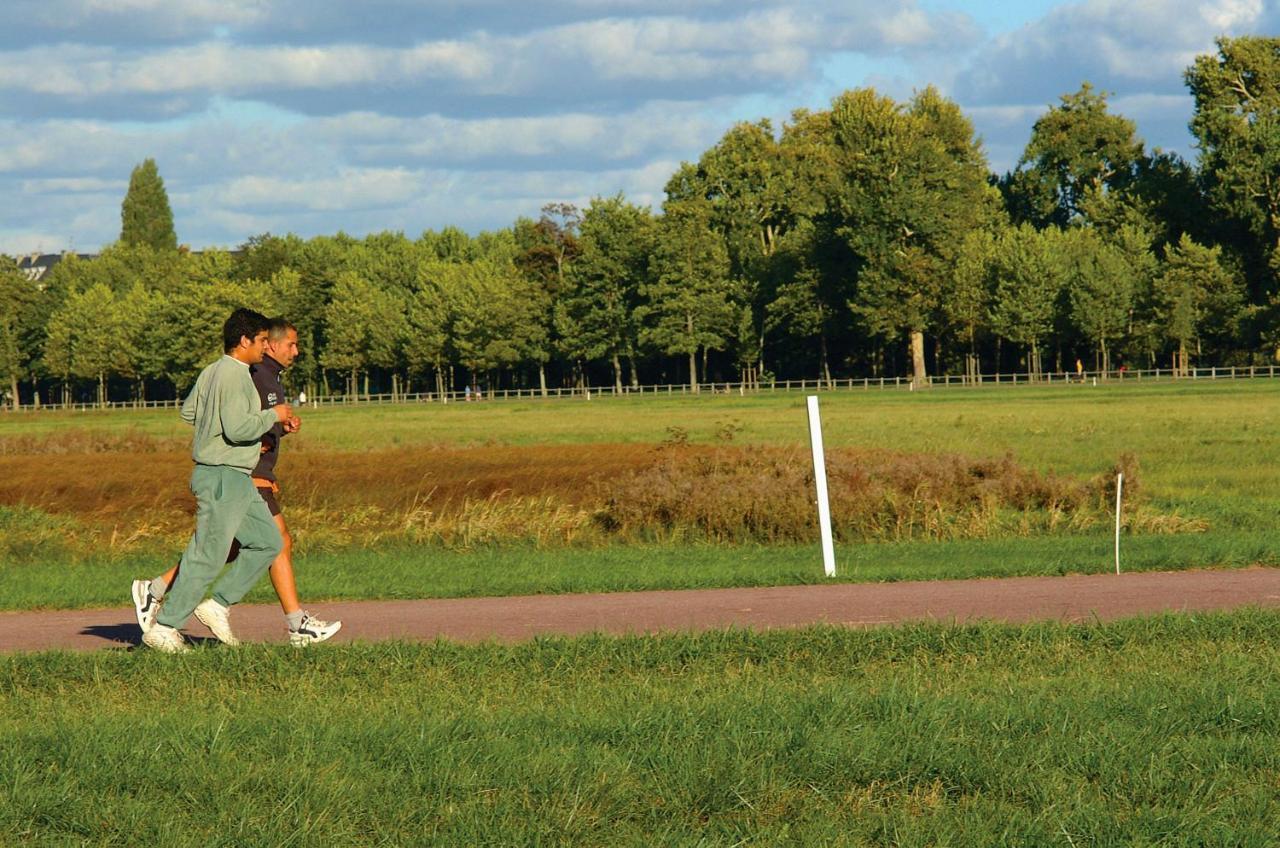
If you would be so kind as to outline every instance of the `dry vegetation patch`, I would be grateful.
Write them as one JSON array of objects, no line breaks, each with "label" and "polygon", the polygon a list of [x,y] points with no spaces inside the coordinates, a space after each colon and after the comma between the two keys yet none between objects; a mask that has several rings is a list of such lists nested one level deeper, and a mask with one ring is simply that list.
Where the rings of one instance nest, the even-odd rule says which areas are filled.
[{"label": "dry vegetation patch", "polygon": [[[1109,519],[1116,471],[1124,470],[1131,504],[1130,529],[1178,531],[1203,527],[1155,514],[1141,502],[1142,489],[1136,459],[1127,455],[1112,469],[1086,481],[1020,467],[1010,455],[994,459],[945,454],[907,454],[882,450],[837,449],[826,455],[834,532],[841,540],[944,539],[1087,529]],[[626,535],[659,532],[678,534],[693,531],[718,541],[796,542],[815,538],[814,479],[808,454],[801,450],[777,448],[739,448],[702,451],[678,445],[660,451],[652,465],[609,483],[599,519],[609,530]]]},{"label": "dry vegetation patch", "polygon": [[[554,545],[661,539],[702,539],[723,542],[796,542],[814,539],[813,480],[808,454],[800,450],[742,445],[698,446],[669,442],[661,446],[617,445],[446,448],[418,447],[345,452],[310,449],[288,452],[281,464],[282,500],[300,548],[407,542],[460,547],[507,542]],[[837,449],[827,455],[836,534],[843,540],[942,539],[1083,530],[1109,520],[1114,474],[1111,469],[1088,481],[1025,469],[1010,457],[992,458]],[[0,552],[15,556],[34,545],[59,542],[71,550],[128,550],[143,544],[180,545],[190,530],[194,502],[187,488],[190,454],[133,434],[103,450],[104,441],[84,437],[78,450],[41,443],[29,452],[0,453]],[[1124,459],[1131,531],[1168,532],[1203,529],[1198,522],[1158,513],[1142,503],[1140,475],[1132,457]]]}]

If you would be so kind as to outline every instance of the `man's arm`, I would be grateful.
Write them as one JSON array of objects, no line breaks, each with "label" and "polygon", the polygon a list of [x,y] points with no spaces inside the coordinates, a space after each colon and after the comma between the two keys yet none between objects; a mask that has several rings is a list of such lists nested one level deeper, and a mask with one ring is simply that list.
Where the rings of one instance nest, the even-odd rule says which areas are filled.
[{"label": "man's arm", "polygon": [[279,421],[288,418],[291,413],[287,404],[263,410],[258,408],[255,391],[252,397],[232,380],[219,380],[216,387],[220,420],[225,438],[234,443],[242,444],[256,441]]},{"label": "man's arm", "polygon": [[196,415],[195,410],[199,384],[197,383],[190,391],[183,404],[180,411],[180,416],[183,421],[189,425],[194,425]]}]

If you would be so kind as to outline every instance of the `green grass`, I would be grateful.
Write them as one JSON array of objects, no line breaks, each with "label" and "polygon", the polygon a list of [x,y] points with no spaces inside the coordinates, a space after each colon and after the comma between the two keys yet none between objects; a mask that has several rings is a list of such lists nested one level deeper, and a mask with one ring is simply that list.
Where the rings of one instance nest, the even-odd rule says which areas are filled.
[{"label": "green grass", "polygon": [[872,631],[728,632],[649,638],[548,639],[513,647],[383,643],[298,652],[272,647],[204,648],[187,657],[121,652],[0,656],[0,842],[7,844],[328,845],[1063,845],[1261,846],[1275,844],[1280,766],[1280,653],[1274,643],[1280,613],[1249,611],[1078,626],[916,626]]}]

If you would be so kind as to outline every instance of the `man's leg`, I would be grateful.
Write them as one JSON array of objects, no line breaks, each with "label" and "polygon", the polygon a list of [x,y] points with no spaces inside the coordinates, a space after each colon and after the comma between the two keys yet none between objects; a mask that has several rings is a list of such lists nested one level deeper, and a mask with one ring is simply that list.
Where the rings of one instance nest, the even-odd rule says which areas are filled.
[{"label": "man's leg", "polygon": [[[197,499],[196,530],[180,562],[181,577],[175,581],[156,620],[158,624],[177,629],[183,626],[225,564],[227,553],[246,517],[255,505],[265,510],[247,475],[237,470],[221,466],[198,466],[193,470],[191,488]],[[262,570],[266,567],[279,549],[279,535],[271,524],[275,547],[260,554]],[[263,543],[270,544],[269,538]]]},{"label": "man's leg", "polygon": [[[176,579],[181,561],[180,557],[176,564],[163,574],[149,580],[145,579],[134,580],[132,584],[132,595],[135,606],[135,612],[140,628],[145,636],[155,621],[168,589]],[[226,562],[230,563],[237,558],[239,551],[239,542],[233,539]]]},{"label": "man's leg", "polygon": [[298,648],[325,641],[338,632],[342,626],[342,621],[329,622],[316,618],[301,608],[295,581],[291,557],[292,539],[273,493],[270,489],[258,489],[274,519],[283,539],[283,549],[270,566],[270,576],[284,613],[291,644]]},{"label": "man's leg", "polygon": [[[267,507],[246,476],[245,481],[251,501],[233,536],[240,542],[240,553],[236,560],[213,587],[212,599],[224,607],[229,607],[239,602],[254,586],[282,549],[283,543],[280,532]],[[181,588],[185,576],[176,585]]]},{"label": "man's leg", "polygon": [[292,539],[281,513],[273,518],[282,536],[282,548],[280,553],[271,564],[269,572],[271,582],[279,599],[283,612],[287,616],[301,611],[291,559]]},{"label": "man's leg", "polygon": [[265,504],[281,536],[282,544],[280,552],[270,565],[269,575],[286,619],[301,612],[291,559],[292,545],[292,537],[288,530],[274,488],[259,486],[257,492]]}]

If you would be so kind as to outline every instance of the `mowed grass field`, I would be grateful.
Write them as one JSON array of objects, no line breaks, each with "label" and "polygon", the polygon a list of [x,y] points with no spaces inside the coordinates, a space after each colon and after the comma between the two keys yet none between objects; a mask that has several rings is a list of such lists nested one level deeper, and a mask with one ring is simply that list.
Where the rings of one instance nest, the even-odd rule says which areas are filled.
[{"label": "mowed grass field", "polygon": [[818,629],[784,633],[547,640],[512,647],[382,643],[298,652],[282,647],[205,648],[179,658],[145,652],[0,656],[0,843],[47,845],[521,845],[1274,846],[1280,773],[1280,657],[1274,639],[1280,613],[1254,612],[1071,626],[917,626],[869,631]]},{"label": "mowed grass field", "polygon": [[[307,408],[302,433],[288,439],[280,466],[285,510],[297,537],[300,584],[307,599],[449,596],[796,583],[822,580],[812,516],[803,394],[718,395]],[[1095,493],[1088,509],[1071,514],[1050,506],[1001,503],[978,507],[917,497],[920,488],[950,486],[928,476],[947,463],[1009,463],[1010,487],[1022,486],[1030,474],[1052,490],[1055,480],[1107,487],[1122,455],[1137,459],[1123,544],[1125,568],[1133,570],[1279,563],[1276,419],[1280,408],[1280,384],[1262,380],[934,390],[922,393],[843,391],[821,395],[828,454],[849,476],[872,464],[892,480],[861,504],[872,513],[847,517],[837,553],[840,580],[892,580],[1102,571],[1113,566],[1108,495]],[[177,555],[190,529],[188,433],[173,411],[0,414],[0,608],[114,605],[133,576],[158,573]],[[698,496],[725,514],[657,519]],[[650,512],[619,531],[601,529],[641,500]],[[756,477],[696,477],[708,463]],[[682,456],[674,472],[653,476],[652,466]],[[686,486],[663,499],[652,490],[658,485]],[[849,499],[836,492],[837,519]],[[734,499],[749,483],[761,491]],[[754,521],[740,532],[718,527]],[[255,600],[271,599],[265,581]]]}]

